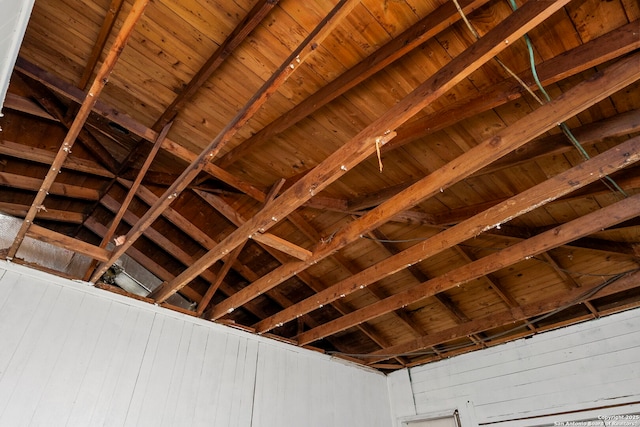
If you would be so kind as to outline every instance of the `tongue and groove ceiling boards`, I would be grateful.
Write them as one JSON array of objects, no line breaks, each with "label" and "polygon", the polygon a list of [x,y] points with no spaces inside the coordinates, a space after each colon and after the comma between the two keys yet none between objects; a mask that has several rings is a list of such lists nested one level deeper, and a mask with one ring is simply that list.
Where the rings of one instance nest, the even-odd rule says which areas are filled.
[{"label": "tongue and groove ceiling boards", "polygon": [[[640,305],[640,7],[635,0],[512,1],[508,0],[321,0],[306,2],[290,0],[36,0],[5,101],[0,146],[0,211],[20,221],[2,254],[5,258],[38,266],[21,256],[32,238],[75,252],[82,271],[60,273],[188,314],[323,351],[386,371],[416,365]],[[111,280],[125,255],[159,279],[138,296]]]}]

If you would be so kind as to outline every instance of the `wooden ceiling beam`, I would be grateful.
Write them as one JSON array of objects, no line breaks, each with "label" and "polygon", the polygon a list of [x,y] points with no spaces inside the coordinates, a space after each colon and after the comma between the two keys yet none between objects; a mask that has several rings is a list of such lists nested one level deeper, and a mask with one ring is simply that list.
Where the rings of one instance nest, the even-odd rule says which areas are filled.
[{"label": "wooden ceiling beam", "polygon": [[[215,317],[222,317],[225,312],[238,306],[268,289],[272,288],[293,275],[358,239],[366,231],[376,228],[398,213],[441,191],[459,181],[553,127],[559,122],[568,118],[640,78],[640,54],[636,54],[609,67],[596,78],[583,82],[569,90],[561,97],[539,108],[484,142],[479,144],[446,165],[430,174],[415,184],[344,227],[336,233],[331,241],[318,246],[314,252],[314,256],[305,262],[290,263],[273,271],[229,299],[219,304],[214,313]],[[326,176],[316,177],[315,169],[288,190],[303,196],[310,186],[325,180]],[[333,161],[351,158],[342,148],[328,159]],[[275,214],[282,216],[283,207],[276,206]],[[472,231],[469,238],[481,232]],[[447,66],[440,70],[448,74]],[[558,197],[570,192],[568,188],[565,194],[557,193]],[[481,222],[480,231],[487,222]],[[285,198],[283,194],[276,202]],[[486,35],[480,40],[488,40]],[[401,101],[396,107],[404,105]]]},{"label": "wooden ceiling beam", "polygon": [[[483,277],[483,279],[489,286],[492,291],[504,302],[508,309],[512,311],[517,315],[522,314],[522,309],[520,305],[512,295],[501,284],[499,280],[492,274],[488,274]],[[466,263],[470,263],[475,260],[465,249],[460,246],[455,246],[455,251],[463,258]],[[529,324],[526,326],[531,330],[535,332],[535,325]]]},{"label": "wooden ceiling beam", "polygon": [[[371,354],[373,356],[380,354],[380,358],[367,359],[367,363],[371,364],[388,359],[390,354],[409,354],[457,339],[464,336],[506,326],[513,326],[515,322],[522,321],[548,313],[565,307],[569,307],[581,303],[580,297],[602,286],[598,283],[593,285],[580,288],[574,288],[561,295],[554,295],[526,305],[522,306],[522,316],[515,316],[511,311],[505,311],[480,318],[452,328],[422,337],[413,341],[380,350]],[[591,300],[638,287],[640,276],[640,270],[628,274],[617,280],[586,299]]]},{"label": "wooden ceiling beam", "polygon": [[[195,241],[199,243],[202,247],[208,250],[216,246],[219,243],[213,239],[203,231],[198,228],[188,220],[175,210],[169,207],[162,214],[167,220]],[[138,190],[136,194],[143,202],[150,206],[157,202],[158,198],[154,193],[142,185]],[[249,281],[257,280],[258,275],[237,261],[233,263],[233,268],[236,272]],[[131,186],[131,182],[122,179],[118,179],[120,184],[128,188]]]},{"label": "wooden ceiling beam", "polygon": [[[10,141],[0,140],[0,154],[22,159],[38,163],[50,165],[55,160],[55,154],[47,150],[29,146]],[[64,169],[66,169],[89,174],[113,179],[116,175],[94,162],[73,157],[68,157],[65,162]]]},{"label": "wooden ceiling beam", "polygon": [[[234,249],[225,260],[225,262],[218,274],[215,281],[211,283],[202,300],[198,305],[196,311],[198,316],[202,316],[213,296],[219,287],[223,280],[230,270],[233,263],[237,262],[238,258],[246,243],[244,243]],[[266,202],[270,201],[275,198],[281,187],[284,182],[283,179],[275,184],[266,196]]]},{"label": "wooden ceiling beam", "polygon": [[412,288],[394,295],[384,300],[317,327],[298,336],[299,345],[304,345],[375,318],[399,307],[418,302],[427,297],[507,267],[551,249],[611,226],[640,214],[640,195],[636,195],[613,204],[507,248],[455,269]]},{"label": "wooden ceiling beam", "polygon": [[[36,219],[54,221],[73,224],[82,224],[85,218],[83,214],[78,212],[74,212],[52,209],[45,210],[41,210],[36,213]],[[25,218],[31,206],[12,203],[0,202],[0,211],[13,216],[21,218]]]},{"label": "wooden ceiling beam", "polygon": [[640,137],[636,137],[567,171],[557,175],[513,197],[502,204],[489,209],[457,225],[444,230],[421,243],[413,246],[364,270],[359,273],[341,281],[322,292],[261,322],[255,327],[258,332],[271,330],[274,324],[288,321],[300,314],[309,312],[317,308],[319,304],[324,304],[365,287],[372,283],[434,255],[442,251],[480,234],[565,194],[616,170],[640,160]]},{"label": "wooden ceiling beam", "polygon": [[[308,259],[312,253],[308,250],[270,233],[258,233],[252,235],[251,239],[262,244],[278,250],[295,258],[303,260]],[[194,192],[225,217],[237,227],[247,222],[243,217],[221,198],[219,196],[196,189]]]},{"label": "wooden ceiling beam", "polygon": [[30,115],[53,121],[60,122],[56,118],[51,115],[37,103],[28,98],[14,94],[15,93],[7,92],[3,107]]},{"label": "wooden ceiling beam", "polygon": [[572,242],[570,246],[579,248],[607,252],[605,253],[628,255],[637,259],[640,260],[640,245],[622,242],[618,242],[600,239],[590,238],[583,238]]},{"label": "wooden ceiling beam", "polygon": [[[174,276],[169,272],[150,258],[145,255],[133,246],[127,253],[130,257],[161,280],[171,280]],[[98,236],[102,236],[107,229],[104,225],[99,223],[93,218],[88,218],[85,224],[87,228]],[[189,287],[185,287],[180,291],[189,301],[199,302],[202,298],[202,296]],[[258,318],[262,318],[267,315],[258,304],[252,303],[243,308]],[[220,291],[227,295],[233,294],[236,291],[228,285],[224,283],[220,286]]]},{"label": "wooden ceiling beam", "polygon": [[[398,36],[306,99],[291,110],[272,122],[264,128],[216,161],[217,166],[226,168],[245,155],[255,147],[287,129],[333,100],[394,62],[435,36],[461,19],[454,3],[447,2],[406,30]],[[462,10],[466,15],[489,1],[487,0],[460,0]]]},{"label": "wooden ceiling beam", "polygon": [[[163,212],[163,216],[173,224],[180,229],[206,249],[214,248],[217,243],[205,233],[196,227],[177,212],[170,207]],[[233,261],[230,258],[224,261],[232,262],[232,268],[241,276],[251,282],[256,280],[260,277],[246,266],[242,264],[237,260]],[[158,197],[145,187],[141,186],[137,192],[137,196],[143,201],[151,206],[156,202]],[[276,289],[265,294],[282,307],[287,307],[293,304]],[[224,281],[219,285],[219,289],[227,296],[231,295],[237,291],[229,286]],[[305,323],[309,326],[318,324],[308,316],[302,316]],[[258,305],[252,302],[250,306],[246,308],[255,315]],[[119,182],[127,188],[131,183],[119,178]],[[166,281],[172,280],[174,276],[170,277],[166,276],[157,276]],[[128,252],[131,256],[131,251],[136,249],[132,247]],[[265,314],[257,318],[263,318],[268,316]],[[198,300],[190,298],[193,301],[201,301],[200,297]]]},{"label": "wooden ceiling beam", "polygon": [[259,0],[243,19],[234,29],[225,40],[208,59],[174,100],[165,110],[156,122],[152,127],[153,130],[158,131],[174,118],[183,107],[187,104],[200,88],[231,54],[262,21],[277,4],[279,0]]},{"label": "wooden ceiling beam", "polygon": [[[68,110],[62,104],[50,91],[45,85],[27,76],[21,79],[25,81],[25,85],[31,95],[45,110],[59,121],[68,131],[73,123],[67,116]],[[109,152],[86,128],[82,127],[77,134],[77,138],[92,155],[111,172],[115,172],[119,166],[118,161]]]},{"label": "wooden ceiling beam", "polygon": [[[443,67],[406,97],[395,105],[288,189],[277,199],[242,227],[223,241],[224,245],[202,258],[200,262],[183,273],[176,282],[168,285],[169,292],[185,284],[198,269],[206,267],[207,263],[215,261],[220,255],[220,251],[227,251],[236,245],[243,239],[261,229],[270,227],[280,218],[287,215],[376,151],[376,146],[383,145],[395,135],[391,131],[405,122],[457,84],[507,46],[506,41],[519,37],[565,5],[564,0],[556,2],[529,2],[508,17],[464,52]],[[287,274],[281,275],[282,270],[276,269],[279,279],[271,281],[272,276],[247,287],[214,309],[216,317],[221,317],[226,311],[231,310],[258,295],[266,289],[270,289],[311,264],[282,266],[287,269]],[[322,248],[325,257],[336,250],[325,251],[327,247],[332,247],[330,243]],[[362,233],[361,229],[352,241]],[[333,238],[333,242],[345,240]],[[500,145],[494,141],[491,145]],[[372,223],[371,228],[379,224]]]},{"label": "wooden ceiling beam", "polygon": [[78,83],[78,88],[84,91],[89,82],[94,70],[105,47],[107,41],[117,17],[123,3],[123,0],[112,0],[108,8],[99,33],[88,60],[83,71],[83,73]]},{"label": "wooden ceiling beam", "polygon": [[12,259],[20,247],[25,236],[46,196],[49,189],[56,178],[76,139],[96,101],[107,82],[109,76],[137,22],[141,16],[149,0],[136,0],[94,80],[86,96],[83,100],[79,111],[72,123],[52,164],[50,169],[45,178],[42,186],[35,198],[7,254],[7,259]]},{"label": "wooden ceiling beam", "polygon": [[[450,211],[436,214],[430,214],[431,221],[431,225],[435,227],[443,227],[457,224],[491,207],[502,203],[509,198],[504,197],[498,199],[490,200],[474,205],[454,209]],[[611,190],[602,186],[601,190],[592,188],[597,183],[593,183],[588,187],[552,201],[548,203],[551,205],[600,196],[611,194]],[[636,167],[624,171],[624,174],[616,176],[615,180],[617,184],[627,191],[640,188],[640,178],[638,174],[640,168]]]},{"label": "wooden ceiling beam", "polygon": [[238,261],[238,257],[244,247],[242,244],[232,251],[227,258],[224,259],[224,263],[222,267],[216,275],[215,279],[211,281],[210,285],[202,299],[198,304],[196,308],[196,313],[199,318],[203,314],[217,290],[219,289],[222,284],[224,279],[231,269],[232,265]]},{"label": "wooden ceiling beam", "polygon": [[[633,22],[593,40],[583,44],[551,59],[536,65],[536,69],[542,85],[548,85],[584,71],[592,67],[599,65],[640,48],[640,41],[637,36],[637,22]],[[526,92],[514,79],[510,78],[501,83],[494,85],[490,91],[485,91],[479,95],[460,100],[447,108],[407,124],[398,130],[398,136],[393,142],[382,149],[384,153],[395,149],[466,119],[500,106],[519,98]],[[537,89],[529,70],[519,75],[530,88]]]},{"label": "wooden ceiling beam", "polygon": [[54,245],[73,252],[88,256],[93,259],[98,259],[102,261],[108,259],[109,252],[102,248],[48,229],[34,224],[27,230],[26,236]]},{"label": "wooden ceiling beam", "polygon": [[[89,117],[88,124],[106,134],[110,131],[110,123],[117,124],[131,133],[148,141],[156,141],[158,133],[124,113],[113,108],[98,99],[94,107],[94,113]],[[15,69],[21,73],[31,77],[60,94],[75,102],[82,102],[84,94],[80,89],[45,71],[21,57],[16,60]],[[212,163],[206,163],[203,171],[259,201],[264,201],[265,193],[250,184],[239,179]],[[166,137],[162,147],[165,151],[181,159],[190,163],[196,159],[197,155]]]},{"label": "wooden ceiling beam", "polygon": [[[237,227],[242,226],[247,220],[221,198],[217,196],[203,192],[197,191],[195,192]],[[319,283],[319,281],[306,272],[301,272],[298,278],[315,292],[319,292],[325,288],[324,284]],[[367,325],[357,327],[377,345],[384,348],[387,341],[381,337],[374,329]],[[265,244],[258,239],[254,239],[272,256],[281,263],[285,263],[286,260],[270,249],[271,245],[264,246]],[[343,315],[352,311],[347,305],[337,301],[332,304],[335,310]],[[294,304],[292,302],[282,306],[286,308]],[[205,312],[203,318],[209,318],[209,313]],[[234,251],[242,247],[242,245],[237,247]],[[402,364],[407,361],[401,361]]]},{"label": "wooden ceiling beam", "polygon": [[[554,155],[559,155],[575,151],[574,147],[563,133],[534,140],[471,176],[474,177],[488,175],[507,168],[512,167]],[[632,110],[592,123],[571,129],[577,140],[585,147],[591,146],[608,138],[617,137],[635,133],[640,131],[640,109]]]},{"label": "wooden ceiling beam", "polygon": [[[456,323],[462,323],[470,320],[445,294],[438,294],[433,297],[438,303]],[[389,238],[377,228],[368,233],[374,241],[380,245],[384,249],[388,257],[400,253],[401,251],[395,244],[388,242]],[[428,278],[417,265],[413,265],[406,268],[415,279],[418,284],[428,280]],[[406,322],[410,325],[415,332],[418,332],[424,328],[419,327],[409,318]],[[402,319],[410,317],[402,307],[401,309],[395,311]],[[378,295],[378,300],[384,299],[382,295]],[[437,349],[433,347],[432,350],[437,353]],[[371,287],[365,287],[365,289],[371,290]],[[352,274],[357,274],[357,272],[352,272]]]},{"label": "wooden ceiling beam", "polygon": [[[95,281],[125,252],[142,233],[174,200],[233,137],[240,129],[266,102],[269,98],[305,60],[352,9],[359,3],[355,0],[340,0],[332,10],[294,51],[237,114],[183,172],[176,182],[171,186],[167,190],[155,205],[150,208],[137,225],[130,230],[123,245],[115,248],[110,259],[98,268],[92,277],[91,281]],[[166,287],[164,285],[154,292],[153,297],[161,296],[160,303],[177,289],[171,289],[170,293],[165,293]],[[237,241],[233,246],[225,249],[224,256],[248,238],[246,233],[242,239]],[[187,282],[182,280],[185,276],[179,275],[179,285],[174,288],[185,286]],[[203,270],[221,258],[219,257],[201,269]],[[200,261],[193,265],[200,266]],[[198,275],[197,272],[192,278]]]},{"label": "wooden ceiling beam", "polygon": [[[288,220],[301,230],[311,240],[315,242],[322,241],[323,237],[296,212],[294,212],[288,216]],[[405,310],[396,310],[394,313],[398,320],[405,324],[408,329],[414,334],[418,335],[422,335],[424,331],[410,316]],[[355,274],[361,269],[340,253],[336,252],[330,258],[350,274]],[[383,299],[386,295],[374,288],[367,288],[368,292],[375,298],[378,300]]]},{"label": "wooden ceiling beam", "polygon": [[[54,182],[50,188],[49,193],[53,195],[92,201],[98,200],[100,191],[89,188],[68,184]],[[42,179],[34,178],[0,171],[0,186],[15,188],[31,191],[38,191],[42,185]]]},{"label": "wooden ceiling beam", "polygon": [[[470,177],[478,177],[494,173],[502,170],[547,157],[572,152],[575,148],[563,133],[535,139],[498,160],[474,173]],[[630,110],[630,111],[573,129],[572,132],[578,141],[585,147],[593,145],[607,138],[622,136],[640,131],[640,110]],[[383,189],[375,193],[361,196],[350,200],[345,211],[358,211],[378,205],[418,181],[418,179]],[[445,213],[441,215],[435,215],[431,223],[435,225],[453,224],[459,222],[460,218],[464,219],[472,215],[464,213],[467,209],[471,212],[475,212],[479,209],[483,210],[493,202],[486,202],[477,206],[461,209],[459,214],[451,213]]]},{"label": "wooden ceiling beam", "polygon": [[[170,122],[163,127],[151,150],[140,169],[125,198],[111,222],[106,233],[102,236],[102,240],[99,246],[104,249],[112,238],[121,220],[135,196],[137,190],[140,186],[145,175],[160,148],[170,129],[173,122]],[[90,263],[83,280],[88,280],[96,266],[95,260]]]}]

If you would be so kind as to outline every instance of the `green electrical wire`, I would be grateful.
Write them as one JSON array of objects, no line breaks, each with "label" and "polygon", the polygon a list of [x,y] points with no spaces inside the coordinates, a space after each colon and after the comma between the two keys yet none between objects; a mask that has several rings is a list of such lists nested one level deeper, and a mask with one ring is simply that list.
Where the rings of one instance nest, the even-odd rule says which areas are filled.
[{"label": "green electrical wire", "polygon": [[[550,102],[551,98],[540,81],[535,63],[535,61],[533,45],[529,36],[525,33],[524,38],[529,54],[530,66],[534,80],[538,88],[548,102]],[[589,160],[590,156],[569,128],[563,121],[558,126],[569,140],[579,152],[585,160]],[[626,198],[628,195],[610,176],[605,176],[606,180],[610,182],[612,186]],[[508,0],[513,11],[517,10],[517,5],[515,0]],[[614,191],[607,183],[603,181],[606,186],[613,191]],[[538,97],[538,102],[542,103]]]}]

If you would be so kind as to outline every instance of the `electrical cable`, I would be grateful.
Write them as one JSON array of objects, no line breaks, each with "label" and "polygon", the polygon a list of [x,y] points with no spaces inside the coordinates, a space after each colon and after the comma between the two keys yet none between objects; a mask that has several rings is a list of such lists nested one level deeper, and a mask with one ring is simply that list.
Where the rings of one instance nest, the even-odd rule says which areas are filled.
[{"label": "electrical cable", "polygon": [[[524,38],[529,54],[530,65],[533,77],[537,87],[544,96],[547,102],[551,102],[551,97],[545,89],[541,82],[537,73],[537,68],[535,62],[534,51],[532,42],[528,34],[525,33]],[[577,139],[565,122],[557,123],[563,133],[578,151],[585,160],[591,159],[589,155],[582,145]],[[626,198],[630,196],[610,177],[606,176],[604,179],[600,179],[607,188],[613,192],[617,191]],[[517,10],[517,5],[515,0],[508,0],[513,11]],[[531,94],[531,90],[522,80],[518,80],[527,90]],[[545,105],[540,98],[534,95],[534,99],[542,105]],[[613,188],[603,180],[606,179],[613,187]],[[456,4],[457,4],[457,0],[453,0]],[[458,9],[460,13],[462,13],[461,9]]]},{"label": "electrical cable", "polygon": [[[524,38],[527,47],[532,75],[537,87],[549,103],[552,99],[540,81],[535,63],[535,58],[533,45],[529,35],[525,33]],[[497,57],[492,58],[510,75],[541,105],[546,104],[525,82],[502,61]],[[566,124],[563,122],[557,124],[561,130],[585,160],[589,160],[590,156]],[[628,195],[611,177],[607,176],[599,180],[610,190],[615,193],[617,191],[626,198]],[[453,0],[455,7],[469,30],[476,39],[480,39],[480,35],[469,21],[459,4],[457,0]],[[508,0],[513,11],[517,10],[517,5],[514,0]]]}]

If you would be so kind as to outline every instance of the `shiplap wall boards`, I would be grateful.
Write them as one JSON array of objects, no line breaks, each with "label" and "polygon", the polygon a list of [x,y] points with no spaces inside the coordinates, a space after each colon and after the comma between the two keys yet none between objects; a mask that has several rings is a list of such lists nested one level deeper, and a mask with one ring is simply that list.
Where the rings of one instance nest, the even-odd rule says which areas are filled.
[{"label": "shiplap wall boards", "polygon": [[389,427],[391,421],[385,375],[334,360],[324,355],[265,339],[96,289],[85,283],[74,282],[10,263],[0,262],[0,426],[297,426],[336,426]]},{"label": "shiplap wall boards", "polygon": [[443,416],[458,409],[462,427],[492,424],[502,427],[552,425],[562,412],[579,411],[564,416],[566,421],[605,414],[604,410],[584,411],[609,406],[608,413],[626,413],[640,410],[640,308],[419,367],[383,375],[315,353],[180,314],[28,268],[2,261],[0,265],[0,426],[328,426],[397,427],[407,420]]},{"label": "shiplap wall boards", "polygon": [[[392,373],[388,376],[393,418],[406,419],[447,409],[459,409],[462,425],[490,425],[497,427],[553,425],[559,422],[575,422],[610,415],[640,413],[640,308],[552,331],[487,349],[455,357],[434,363]],[[625,426],[640,426],[640,419],[632,417]]]}]

